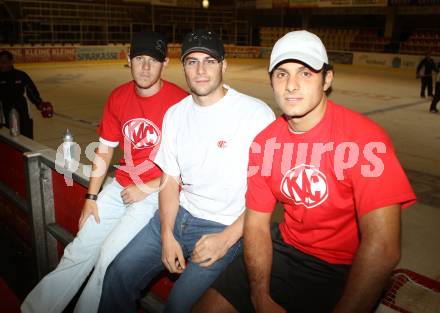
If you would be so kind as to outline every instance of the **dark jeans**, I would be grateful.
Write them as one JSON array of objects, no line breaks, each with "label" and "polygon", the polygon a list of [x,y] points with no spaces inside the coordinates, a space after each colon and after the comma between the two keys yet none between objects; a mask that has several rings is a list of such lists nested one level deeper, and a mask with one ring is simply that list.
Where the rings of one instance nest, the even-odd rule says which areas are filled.
[{"label": "dark jeans", "polygon": [[[282,238],[277,225],[273,225],[272,230],[272,239],[273,249],[272,268],[270,280],[270,293],[273,300],[289,312],[302,313],[327,313],[332,311],[343,291],[350,266],[330,264],[313,256],[304,253],[285,243]],[[232,262],[228,267],[218,278],[211,287],[215,289],[241,313],[250,313],[255,312],[250,298],[250,288],[242,254]]]},{"label": "dark jeans", "polygon": [[[142,291],[164,268],[161,259],[162,248],[161,241],[159,209],[150,221],[126,247],[119,254],[107,270],[104,281],[99,312],[137,312],[136,300],[140,297]],[[165,312],[189,313],[193,305],[223,270],[241,251],[241,240],[229,249],[226,255],[207,268],[201,267],[189,259],[185,269],[175,283],[167,301]],[[200,219],[193,216],[181,206],[176,217],[174,232],[175,239],[180,243],[185,259],[190,257],[196,243],[203,235],[221,232],[227,226],[216,222]]]},{"label": "dark jeans", "polygon": [[437,110],[437,104],[440,100],[440,82],[437,82],[435,86],[435,94],[430,107],[430,111],[433,111]]},{"label": "dark jeans", "polygon": [[[33,120],[26,111],[23,111],[23,108],[18,107],[17,109],[19,114],[20,132],[20,134],[27,137],[31,139],[33,139]],[[11,106],[2,105],[4,106],[2,107],[5,120],[5,127],[9,128],[9,115],[12,108]]]},{"label": "dark jeans", "polygon": [[20,133],[24,136],[29,137],[27,138],[33,139],[33,119],[26,119],[28,120],[19,121],[23,124],[20,125]]},{"label": "dark jeans", "polygon": [[433,83],[432,76],[424,76],[422,77],[421,78],[421,88],[420,95],[421,97],[425,97],[425,89],[428,89],[428,96],[432,96],[433,94]]},{"label": "dark jeans", "polygon": [[[21,118],[20,119],[20,134],[27,137],[31,139],[33,139],[33,119]],[[7,118],[6,121],[6,127],[9,128],[9,122]]]}]

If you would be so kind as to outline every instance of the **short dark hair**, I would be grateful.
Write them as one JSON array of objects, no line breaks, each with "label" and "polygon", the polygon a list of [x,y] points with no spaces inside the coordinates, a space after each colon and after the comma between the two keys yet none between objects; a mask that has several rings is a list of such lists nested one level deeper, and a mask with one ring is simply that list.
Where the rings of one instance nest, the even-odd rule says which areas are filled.
[{"label": "short dark hair", "polygon": [[12,53],[6,50],[2,50],[1,52],[0,50],[0,57],[6,56],[10,61],[13,60],[13,56]]},{"label": "short dark hair", "polygon": [[[328,71],[334,71],[333,69],[333,65],[325,63],[324,63],[322,68],[320,70],[316,70],[312,68],[304,62],[298,61],[298,62],[302,64],[308,68],[312,71],[316,73],[318,73],[322,72],[323,78],[323,85],[325,82],[325,78],[327,74]],[[289,62],[293,60],[288,59],[281,62],[275,66],[269,74],[270,79],[272,79],[273,74],[275,71],[281,64]]]},{"label": "short dark hair", "polygon": [[331,71],[334,72],[334,68],[332,64],[324,64],[321,70],[323,75],[323,85],[325,82],[325,78],[327,74],[327,72]]},{"label": "short dark hair", "polygon": [[[326,76],[329,71],[332,71],[334,74],[334,68],[333,64],[324,64],[324,65],[321,71],[322,71],[323,79],[323,86],[325,83]],[[331,94],[332,90],[332,86],[330,86],[325,92],[326,96],[329,96]]]},{"label": "short dark hair", "polygon": [[[332,64],[330,64],[324,63],[322,69],[318,71],[315,70],[309,66],[304,63],[300,62],[309,68],[313,71],[317,73],[322,73],[322,86],[323,84],[324,86],[327,73],[330,71],[334,72],[334,68]],[[269,74],[270,80],[272,80],[272,77],[274,72],[279,65],[283,63],[289,62],[289,60],[284,61],[286,62],[282,62],[275,67],[274,68]],[[329,96],[332,91],[332,87],[330,86],[325,92],[326,96]],[[439,68],[440,66],[440,61],[439,63]]]}]

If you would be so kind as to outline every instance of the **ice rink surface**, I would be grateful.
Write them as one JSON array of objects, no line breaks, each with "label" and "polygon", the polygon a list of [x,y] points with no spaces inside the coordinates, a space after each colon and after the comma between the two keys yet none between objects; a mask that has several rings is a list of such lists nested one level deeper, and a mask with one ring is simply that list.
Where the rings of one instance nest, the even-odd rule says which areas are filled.
[{"label": "ice rink surface", "polygon": [[[330,99],[353,110],[367,115],[386,129],[392,139],[399,158],[409,177],[418,197],[418,203],[403,212],[402,245],[402,258],[398,267],[408,268],[440,281],[440,114],[429,113],[430,98],[423,99],[419,97],[419,83],[413,70],[368,68],[345,65],[335,65],[335,78]],[[43,119],[35,108],[32,108],[35,126],[35,140],[55,150],[60,145],[64,131],[68,128],[72,131],[76,142],[82,147],[82,162],[88,162],[84,155],[84,149],[90,142],[97,141],[96,126],[99,122],[104,104],[112,89],[131,79],[129,70],[122,62],[86,64],[70,63],[17,65],[16,67],[27,72],[37,85],[44,100],[52,102],[58,115],[51,119]],[[270,105],[276,114],[280,114],[273,98],[268,75],[266,71],[268,60],[256,59],[230,59],[224,82],[237,90],[261,99]],[[178,59],[173,59],[164,72],[164,78],[187,89],[181,65]]]}]

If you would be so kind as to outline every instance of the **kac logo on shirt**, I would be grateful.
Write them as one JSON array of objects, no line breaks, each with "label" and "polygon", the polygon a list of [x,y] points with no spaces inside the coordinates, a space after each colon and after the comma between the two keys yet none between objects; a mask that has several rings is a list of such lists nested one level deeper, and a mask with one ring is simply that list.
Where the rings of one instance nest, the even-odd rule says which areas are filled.
[{"label": "kac logo on shirt", "polygon": [[160,141],[161,134],[159,129],[154,123],[147,119],[141,118],[136,118],[131,120],[130,120],[125,123],[122,130],[124,135],[127,139],[131,141],[135,149],[140,149],[149,148],[157,145]]},{"label": "kac logo on shirt", "polygon": [[295,167],[286,172],[281,182],[280,189],[283,194],[288,198],[294,201],[295,205],[303,205],[307,208],[312,208],[317,206],[324,202],[328,196],[328,186],[326,176],[313,165],[302,164]]}]

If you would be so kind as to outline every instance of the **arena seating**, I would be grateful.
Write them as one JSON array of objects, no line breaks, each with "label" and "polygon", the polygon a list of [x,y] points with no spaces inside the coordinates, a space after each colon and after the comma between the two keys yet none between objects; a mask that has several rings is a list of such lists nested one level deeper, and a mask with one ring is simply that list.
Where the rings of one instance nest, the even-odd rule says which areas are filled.
[{"label": "arena seating", "polygon": [[[386,43],[386,40],[378,35],[378,30],[374,29],[335,28],[309,28],[307,29],[317,34],[322,39],[328,50],[355,51],[368,51],[383,52]],[[262,27],[260,31],[260,39],[261,37],[260,45],[264,47],[271,47],[276,41],[276,40],[289,31],[297,30],[299,28],[267,27]]]},{"label": "arena seating", "polygon": [[404,54],[424,54],[429,51],[435,55],[440,55],[440,35],[438,31],[422,30],[415,30],[409,37],[406,41],[401,44],[400,48],[400,52]]},{"label": "arena seating", "polygon": [[[387,52],[386,46],[393,43],[383,37],[379,29],[373,29],[369,28],[365,29],[343,28],[309,28],[309,30],[317,34],[322,39],[328,50],[378,52]],[[411,34],[407,40],[400,43],[399,53],[406,54],[414,54],[421,55],[429,51],[434,55],[440,55],[440,32],[433,30],[416,30]],[[261,27],[260,32],[260,45],[263,47],[271,47],[281,36],[290,31],[298,30],[300,28],[272,27]]]}]

